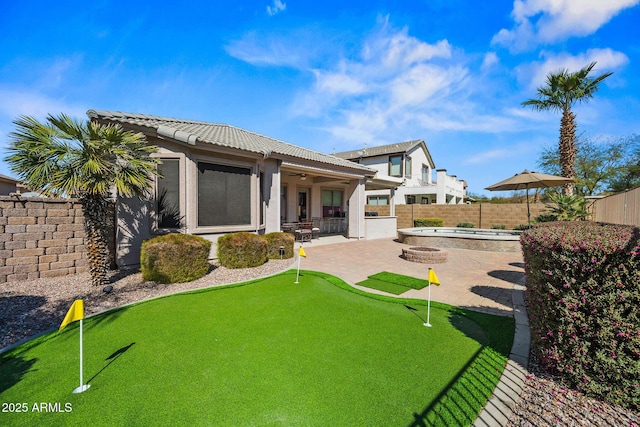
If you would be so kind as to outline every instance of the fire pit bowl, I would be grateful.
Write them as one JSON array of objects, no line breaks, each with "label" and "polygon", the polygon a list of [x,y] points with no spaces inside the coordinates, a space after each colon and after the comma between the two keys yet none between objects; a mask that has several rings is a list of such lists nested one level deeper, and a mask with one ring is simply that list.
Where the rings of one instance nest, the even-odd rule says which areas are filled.
[{"label": "fire pit bowl", "polygon": [[440,249],[428,247],[410,247],[412,248],[402,249],[402,257],[407,260],[413,262],[427,264],[435,264],[446,263],[448,260],[448,252]]}]

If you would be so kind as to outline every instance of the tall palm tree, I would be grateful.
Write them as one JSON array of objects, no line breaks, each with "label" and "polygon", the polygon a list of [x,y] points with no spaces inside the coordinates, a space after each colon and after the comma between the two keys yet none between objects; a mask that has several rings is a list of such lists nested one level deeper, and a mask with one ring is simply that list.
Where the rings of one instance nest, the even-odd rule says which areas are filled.
[{"label": "tall palm tree", "polygon": [[[536,110],[541,111],[545,110],[562,111],[559,144],[561,175],[568,178],[575,178],[574,166],[576,150],[575,145],[576,116],[571,109],[575,102],[585,102],[593,96],[601,82],[613,73],[606,73],[594,78],[588,78],[589,74],[597,63],[593,62],[576,72],[570,72],[566,69],[547,75],[546,85],[537,89],[538,98],[528,100],[522,103],[523,106],[530,106]],[[565,195],[573,195],[573,184],[566,184],[563,190]]]},{"label": "tall palm tree", "polygon": [[144,135],[125,131],[118,125],[103,125],[92,122],[80,122],[62,114],[56,117],[49,115],[43,124],[33,117],[22,116],[15,120],[16,130],[10,133],[9,155],[5,158],[14,173],[31,188],[36,189],[45,195],[57,197],[64,196],[77,197],[83,208],[87,255],[92,284],[102,286],[108,283],[108,273],[110,265],[108,243],[108,218],[110,199],[115,195],[126,197],[144,197],[152,186],[157,161],[149,155],[156,149],[146,144]]}]

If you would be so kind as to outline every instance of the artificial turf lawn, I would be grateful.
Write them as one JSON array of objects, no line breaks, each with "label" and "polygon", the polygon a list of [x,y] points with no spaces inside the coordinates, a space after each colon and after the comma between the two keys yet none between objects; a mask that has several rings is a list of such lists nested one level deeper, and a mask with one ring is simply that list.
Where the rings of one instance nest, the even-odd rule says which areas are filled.
[{"label": "artificial turf lawn", "polygon": [[[295,271],[250,283],[166,297],[105,313],[84,321],[84,375],[91,388],[80,395],[70,393],[78,384],[78,323],[22,345],[0,356],[0,403],[27,403],[28,413],[0,413],[1,425],[407,425],[469,425],[487,400],[501,374],[513,337],[513,319],[483,314],[432,303],[430,328],[423,326],[427,310],[422,301],[371,296],[351,288],[333,276],[303,270],[299,284],[295,284]],[[71,412],[34,412],[33,405],[43,403],[58,404],[61,411],[71,407]]]},{"label": "artificial turf lawn", "polygon": [[382,272],[369,276],[366,280],[356,283],[358,285],[372,289],[374,289],[397,295],[401,294],[411,289],[421,289],[427,286],[428,284],[427,280],[412,277],[388,272]]}]

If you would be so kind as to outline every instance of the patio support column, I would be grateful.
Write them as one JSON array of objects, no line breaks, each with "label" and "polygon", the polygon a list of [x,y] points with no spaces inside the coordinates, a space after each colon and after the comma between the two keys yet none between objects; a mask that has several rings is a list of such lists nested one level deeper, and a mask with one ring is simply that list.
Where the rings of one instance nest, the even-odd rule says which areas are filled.
[{"label": "patio support column", "polygon": [[281,196],[281,178],[279,161],[268,159],[264,161],[264,178],[266,182],[260,184],[264,185],[265,201],[265,233],[280,231],[280,227],[281,209],[286,208],[280,206]]},{"label": "patio support column", "polygon": [[395,189],[396,188],[392,187],[390,189],[390,196],[389,200],[390,210],[389,216],[395,216]]},{"label": "patio support column", "polygon": [[439,169],[435,172],[437,173],[436,190],[436,204],[447,204],[446,195],[446,190],[447,178],[446,169]]},{"label": "patio support column", "polygon": [[356,180],[351,180],[349,184],[349,211],[348,238],[363,238],[365,234],[364,210],[366,199],[364,188],[365,188],[365,179],[360,179]]}]

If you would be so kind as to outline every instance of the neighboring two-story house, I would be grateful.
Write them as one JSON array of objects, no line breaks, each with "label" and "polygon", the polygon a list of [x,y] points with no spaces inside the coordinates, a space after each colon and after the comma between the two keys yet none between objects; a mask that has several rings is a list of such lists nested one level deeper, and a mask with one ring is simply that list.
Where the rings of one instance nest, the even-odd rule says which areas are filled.
[{"label": "neighboring two-story house", "polygon": [[5,195],[18,194],[23,193],[29,191],[26,185],[25,185],[20,181],[16,179],[0,174],[0,195]]},{"label": "neighboring two-story house", "polygon": [[[395,204],[458,204],[464,202],[466,195],[466,181],[458,180],[455,175],[447,175],[446,169],[436,169],[436,179],[433,180],[434,163],[423,139],[405,142],[374,147],[366,147],[360,150],[336,153],[335,156],[361,164],[377,171],[376,178],[383,179],[388,182],[396,182],[397,186],[393,196]],[[391,195],[388,189],[366,190],[367,201],[368,205],[389,205]]]}]

